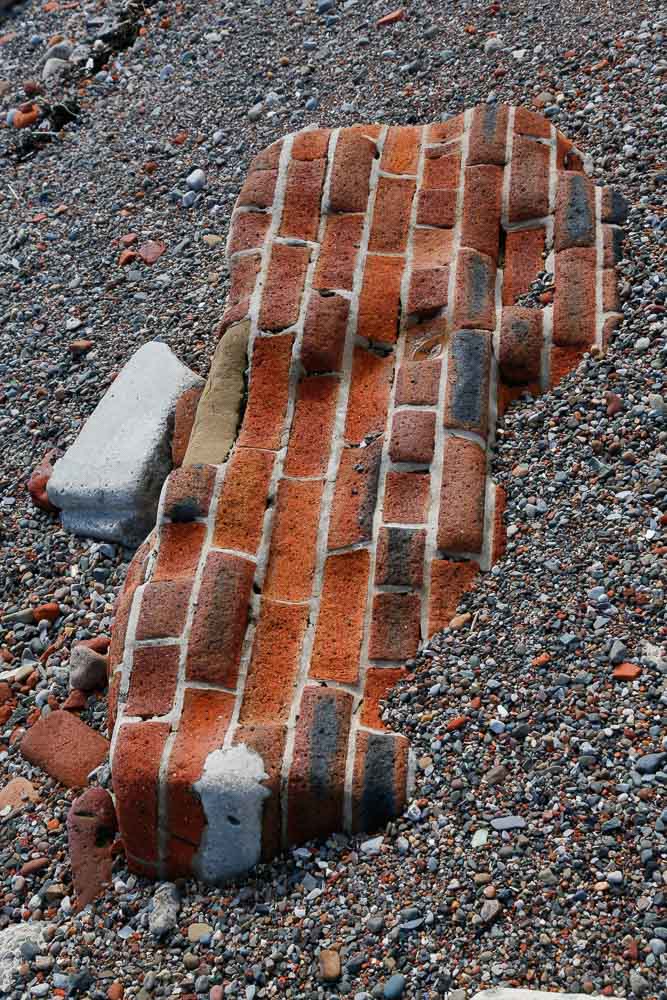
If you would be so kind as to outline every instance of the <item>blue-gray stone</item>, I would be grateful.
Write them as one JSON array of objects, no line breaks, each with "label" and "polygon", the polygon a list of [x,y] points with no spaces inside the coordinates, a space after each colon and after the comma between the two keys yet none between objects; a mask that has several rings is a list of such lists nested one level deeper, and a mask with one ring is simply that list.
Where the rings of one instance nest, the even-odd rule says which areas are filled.
[{"label": "blue-gray stone", "polygon": [[511,815],[491,820],[491,825],[497,832],[508,831],[525,828],[526,824],[525,821],[521,816]]},{"label": "blue-gray stone", "polygon": [[402,997],[406,984],[406,977],[400,974],[394,974],[385,984],[383,991],[384,1000],[398,1000],[398,998]]}]

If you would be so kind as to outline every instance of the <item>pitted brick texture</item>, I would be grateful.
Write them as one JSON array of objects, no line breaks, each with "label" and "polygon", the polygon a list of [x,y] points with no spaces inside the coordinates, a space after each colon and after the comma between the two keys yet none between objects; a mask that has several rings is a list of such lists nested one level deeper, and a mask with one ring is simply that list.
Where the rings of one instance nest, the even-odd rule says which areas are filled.
[{"label": "pitted brick texture", "polygon": [[[233,213],[228,248],[232,284],[220,328],[250,320],[247,405],[235,444],[225,464],[191,466],[174,472],[165,486],[157,532],[136,560],[119,604],[112,645],[113,773],[121,827],[132,868],[162,878],[210,870],[209,844],[218,836],[233,856],[235,840],[250,840],[257,860],[270,858],[281,847],[342,829],[371,831],[401,811],[409,793],[410,755],[408,741],[383,726],[381,702],[426,638],[449,623],[462,596],[504,551],[503,495],[489,477],[488,458],[496,415],[523,389],[547,389],[593,348],[601,349],[620,318],[615,269],[626,211],[622,197],[588,179],[580,152],[545,119],[525,109],[486,105],[444,123],[421,127],[366,126],[301,132],[256,156]],[[262,763],[246,793],[258,795],[260,820],[235,818],[234,782],[247,780],[253,761]],[[537,309],[521,301],[539,272],[555,274],[554,300]],[[224,769],[245,752],[241,777]]]}]

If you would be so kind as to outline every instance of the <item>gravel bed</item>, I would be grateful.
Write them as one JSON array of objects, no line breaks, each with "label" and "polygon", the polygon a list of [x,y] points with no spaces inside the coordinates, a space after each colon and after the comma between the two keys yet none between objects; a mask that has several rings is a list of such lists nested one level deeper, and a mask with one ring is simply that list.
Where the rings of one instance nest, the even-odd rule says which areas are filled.
[{"label": "gravel bed", "polygon": [[[161,2],[144,8],[32,2],[16,5],[0,22],[0,113],[3,121],[28,100],[44,106],[44,126],[0,129],[0,646],[5,667],[25,666],[22,677],[0,696],[12,713],[0,724],[0,787],[18,774],[31,780],[40,798],[17,815],[0,815],[0,929],[21,923],[45,930],[45,943],[23,945],[23,961],[6,993],[11,997],[233,997],[394,997],[463,999],[479,988],[505,985],[667,1000],[667,707],[664,609],[667,433],[664,417],[667,356],[667,95],[664,16],[653,3],[411,2],[405,19],[383,29],[374,26],[391,4],[323,1],[302,6],[254,1],[216,5]],[[205,375],[229,277],[221,252],[230,210],[252,154],[287,131],[309,124],[424,123],[492,99],[533,105],[594,157],[597,178],[620,187],[632,203],[622,276],[624,323],[604,359],[590,358],[551,395],[518,403],[500,427],[494,467],[507,495],[508,553],[461,606],[467,624],[436,637],[387,706],[387,720],[412,739],[419,761],[416,795],[404,818],[370,841],[337,837],[259,868],[239,885],[216,890],[189,883],[177,886],[180,908],[160,938],[153,932],[161,898],[153,884],[129,875],[119,854],[113,887],[86,912],[74,914],[64,821],[73,795],[24,762],[11,734],[65,698],[71,642],[110,632],[112,605],[131,553],[64,533],[55,518],[32,509],[25,490],[26,477],[48,448],[66,447],[130,353],[159,336],[193,369]],[[156,264],[119,268],[120,238],[132,234],[167,245]],[[105,723],[105,698],[91,697],[82,718],[98,728]],[[58,603],[57,618],[37,624],[28,609]],[[635,680],[615,680],[613,670],[624,661],[641,667]],[[194,169],[204,170],[204,189],[187,187]],[[42,81],[46,59],[67,57],[69,69],[53,65]]]}]

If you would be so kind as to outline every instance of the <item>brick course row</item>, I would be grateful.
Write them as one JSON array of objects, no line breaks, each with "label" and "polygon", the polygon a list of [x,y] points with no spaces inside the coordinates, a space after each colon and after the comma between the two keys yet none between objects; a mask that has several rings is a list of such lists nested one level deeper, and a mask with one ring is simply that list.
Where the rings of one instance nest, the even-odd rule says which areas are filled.
[{"label": "brick course row", "polygon": [[[211,873],[216,856],[221,878],[259,858],[269,858],[283,846],[344,829],[372,831],[402,810],[411,786],[408,741],[383,726],[381,702],[430,634],[448,625],[462,596],[503,552],[503,495],[488,478],[488,454],[495,415],[522,390],[540,391],[576,364],[585,350],[604,347],[604,337],[620,315],[615,271],[626,208],[622,198],[588,179],[582,156],[548,121],[525,109],[488,104],[445,122],[423,127],[360,126],[299,132],[255,156],[232,217],[228,247],[231,287],[219,330],[250,320],[247,403],[236,441],[224,464],[177,467],[165,485],[157,529],[135,557],[117,607],[110,657],[110,716],[114,786],[129,863],[137,871],[161,877]],[[521,302],[539,271],[554,272],[554,300],[539,308]],[[236,818],[238,787],[245,789],[243,818]]]}]

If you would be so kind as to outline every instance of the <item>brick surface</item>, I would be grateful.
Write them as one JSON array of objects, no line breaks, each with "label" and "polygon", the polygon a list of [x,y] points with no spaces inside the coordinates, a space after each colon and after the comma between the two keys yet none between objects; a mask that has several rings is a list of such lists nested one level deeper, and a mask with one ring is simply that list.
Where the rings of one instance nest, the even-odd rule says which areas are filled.
[{"label": "brick surface", "polygon": [[451,552],[478,552],[482,549],[485,494],[486,457],[482,448],[475,442],[460,437],[449,437],[445,444],[437,543],[440,550]]},{"label": "brick surface", "polygon": [[310,376],[302,379],[298,386],[295,409],[284,470],[286,475],[296,477],[323,476],[327,470],[331,448],[331,442],[340,386],[339,378],[332,376]]},{"label": "brick surface", "polygon": [[365,264],[362,288],[359,303],[357,334],[376,344],[393,344],[397,341],[400,316],[400,295],[404,261],[403,257],[388,257],[376,255],[368,255]]},{"label": "brick surface", "polygon": [[252,357],[252,364],[248,392],[248,400],[238,440],[240,446],[275,450],[280,447],[288,399],[288,380],[292,354],[293,337],[289,336],[260,338],[255,341]]},{"label": "brick surface", "polygon": [[310,252],[308,248],[274,243],[260,310],[259,323],[261,328],[270,331],[280,331],[296,323],[299,313],[301,299]]},{"label": "brick surface", "polygon": [[174,419],[174,431],[172,441],[172,464],[176,467],[181,466],[188,444],[198,403],[201,396],[202,389],[194,387],[186,390],[179,398],[176,404]]},{"label": "brick surface", "polygon": [[488,427],[489,383],[491,347],[490,334],[482,330],[459,330],[452,334],[448,352],[448,365],[444,417],[445,426],[455,429],[473,431],[485,437]]},{"label": "brick surface", "polygon": [[343,816],[343,792],[352,704],[352,696],[345,692],[319,687],[307,687],[302,695],[296,728],[293,761],[289,776],[288,795],[288,835],[290,842],[301,842],[305,840],[326,837],[330,831],[341,828]]},{"label": "brick surface", "polygon": [[299,161],[295,160],[289,166],[279,235],[313,241],[317,238],[320,220],[320,204],[326,166],[326,160]]},{"label": "brick surface", "polygon": [[402,410],[395,413],[393,418],[389,449],[389,453],[392,461],[397,463],[404,462],[408,463],[429,464],[433,458],[435,437],[435,426],[436,418],[434,412],[425,412],[418,410]]},{"label": "brick surface", "polygon": [[305,319],[301,353],[301,361],[306,371],[310,373],[337,371],[341,369],[347,326],[350,301],[338,295],[313,293],[310,299]]},{"label": "brick surface", "polygon": [[501,323],[498,356],[499,371],[503,379],[510,384],[524,384],[538,380],[541,372],[541,361],[543,344],[542,315],[540,310],[514,306],[503,309]]},{"label": "brick surface", "polygon": [[323,486],[322,481],[297,481],[284,479],[278,485],[274,521],[263,593],[267,597],[287,601],[307,601],[311,594],[316,555],[317,532],[320,518],[320,505]]},{"label": "brick surface", "polygon": [[21,741],[20,747],[22,756],[65,786],[75,788],[87,785],[89,773],[101,765],[108,756],[109,744],[105,737],[70,712],[55,710],[48,715],[40,717],[37,722],[28,729]]},{"label": "brick surface", "polygon": [[331,680],[355,685],[359,678],[359,666],[370,564],[369,550],[361,549],[346,553],[329,555],[325,567],[322,597],[316,629],[310,669],[310,677],[319,680]]},{"label": "brick surface", "polygon": [[[525,390],[538,395],[543,374],[553,385],[620,322],[616,266],[621,257],[626,202],[608,188],[596,194],[579,150],[534,111],[489,104],[432,126],[362,126],[308,130],[277,144],[255,157],[232,218],[229,296],[217,333],[247,317],[250,346],[238,434],[223,466],[187,466],[169,476],[158,526],[130,568],[117,604],[110,653],[109,721],[115,733],[114,784],[129,864],[136,873],[171,879],[197,874],[214,839],[222,836],[224,878],[238,844],[240,873],[256,858],[270,861],[282,848],[343,829],[374,832],[404,808],[408,771],[408,742],[384,728],[381,703],[428,635],[448,625],[484,563],[497,561],[505,550],[504,491],[490,478],[484,446],[494,418]],[[520,302],[547,261],[555,280],[530,309]],[[174,459],[182,461],[194,409],[192,402],[173,443]],[[250,814],[236,820],[233,786],[247,789]],[[198,783],[205,768],[208,791],[220,780],[220,813]],[[234,821],[255,824],[250,837],[237,837]],[[132,608],[138,612],[137,642],[128,625]],[[225,771],[246,759],[244,775]],[[542,341],[550,329],[554,339],[547,354]],[[507,219],[501,213],[501,192],[507,192]]]},{"label": "brick surface", "polygon": [[298,671],[304,637],[309,617],[307,605],[285,605],[264,598],[256,630],[240,717],[240,723],[255,725],[287,722],[291,704],[291,696]]},{"label": "brick surface", "polygon": [[213,542],[216,547],[235,550],[255,555],[260,543],[267,502],[267,498],[275,457],[272,452],[248,448],[236,447],[229,460],[217,509]]},{"label": "brick surface", "polygon": [[365,448],[355,447],[344,448],[341,454],[332,507],[328,539],[328,549],[335,549],[370,540],[376,503],[383,439],[379,437]]},{"label": "brick surface", "polygon": [[248,608],[254,574],[254,564],[247,559],[225,553],[210,551],[207,557],[201,581],[186,657],[186,679],[232,688],[236,683],[248,615]]}]

